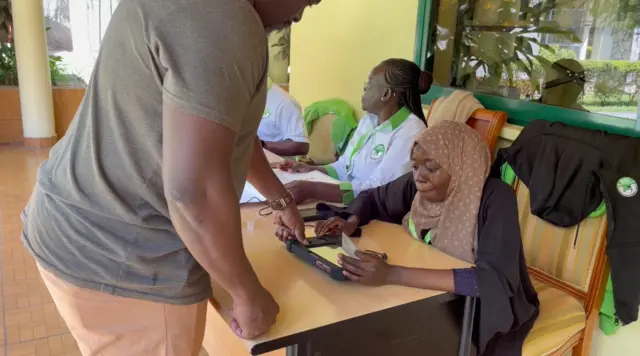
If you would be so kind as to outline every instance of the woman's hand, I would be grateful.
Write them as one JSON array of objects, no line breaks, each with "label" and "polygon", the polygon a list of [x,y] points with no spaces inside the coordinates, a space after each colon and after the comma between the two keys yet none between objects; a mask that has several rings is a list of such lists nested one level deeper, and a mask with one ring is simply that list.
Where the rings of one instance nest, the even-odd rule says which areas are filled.
[{"label": "woman's hand", "polygon": [[360,251],[356,251],[356,255],[359,259],[354,258],[340,254],[338,260],[339,263],[344,270],[343,273],[347,278],[353,281],[364,285],[375,286],[379,286],[389,284],[389,279],[394,266],[390,265],[379,256]]},{"label": "woman's hand", "polygon": [[356,230],[358,226],[358,222],[357,217],[354,216],[348,220],[345,220],[338,217],[333,217],[328,220],[324,221],[320,221],[316,223],[315,230],[316,236],[324,236],[330,234],[339,234],[343,233],[351,237]]},{"label": "woman's hand", "polygon": [[303,163],[287,160],[278,165],[278,169],[288,172],[293,173],[307,173],[313,171],[314,169],[313,167]]},{"label": "woman's hand", "polygon": [[285,185],[285,187],[292,195],[294,199],[295,204],[300,204],[312,198],[313,198],[313,182],[307,181],[294,181]]}]

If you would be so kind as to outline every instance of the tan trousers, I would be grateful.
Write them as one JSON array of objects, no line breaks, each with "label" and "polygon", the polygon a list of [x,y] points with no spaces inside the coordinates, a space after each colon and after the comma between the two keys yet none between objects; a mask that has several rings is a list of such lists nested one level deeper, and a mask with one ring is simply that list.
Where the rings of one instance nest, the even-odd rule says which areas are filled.
[{"label": "tan trousers", "polygon": [[60,313],[78,344],[83,356],[195,356],[199,354],[204,336],[207,300],[193,305],[172,305],[121,297],[77,287],[61,279],[40,267],[39,269],[43,279]]}]

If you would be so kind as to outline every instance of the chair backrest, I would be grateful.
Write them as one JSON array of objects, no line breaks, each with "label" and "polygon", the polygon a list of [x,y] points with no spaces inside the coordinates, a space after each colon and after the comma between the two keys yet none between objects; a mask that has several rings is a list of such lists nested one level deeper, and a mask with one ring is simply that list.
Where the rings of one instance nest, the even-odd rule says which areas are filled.
[{"label": "chair backrest", "polygon": [[601,288],[606,266],[606,260],[605,251],[607,224],[606,213],[598,217],[589,217],[576,226],[568,228],[558,227],[539,218],[531,213],[529,191],[526,185],[520,180],[516,180],[515,184],[524,252],[529,270],[532,275],[584,301],[585,307],[590,308],[595,303]]},{"label": "chair backrest", "polygon": [[337,118],[335,115],[330,114],[322,117],[314,121],[310,136],[308,133],[309,143],[309,151],[305,158],[313,161],[314,164],[322,165],[331,163],[336,160],[336,149],[331,138],[333,123]]},{"label": "chair backrest", "polygon": [[[473,112],[473,114],[466,123],[479,133],[483,138],[491,150],[492,155],[494,154],[496,144],[500,133],[507,120],[507,112],[484,109],[478,109]],[[427,124],[431,114],[431,110],[429,109],[426,115]],[[430,108],[434,105],[438,98],[434,99]]]}]

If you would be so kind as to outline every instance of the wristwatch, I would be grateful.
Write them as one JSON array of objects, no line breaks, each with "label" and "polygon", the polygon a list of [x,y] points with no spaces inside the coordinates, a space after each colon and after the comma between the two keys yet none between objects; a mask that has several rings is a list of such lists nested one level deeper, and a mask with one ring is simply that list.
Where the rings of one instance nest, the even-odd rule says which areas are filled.
[{"label": "wristwatch", "polygon": [[273,210],[276,211],[281,211],[294,202],[294,200],[293,196],[290,192],[286,192],[288,193],[283,197],[273,201],[268,202],[269,207]]}]

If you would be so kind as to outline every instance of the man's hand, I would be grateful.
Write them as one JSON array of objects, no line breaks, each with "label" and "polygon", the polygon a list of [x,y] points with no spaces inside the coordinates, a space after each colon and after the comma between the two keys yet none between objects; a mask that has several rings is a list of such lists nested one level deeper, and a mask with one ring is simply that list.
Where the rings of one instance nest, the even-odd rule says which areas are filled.
[{"label": "man's hand", "polygon": [[279,312],[279,306],[269,292],[261,286],[260,288],[250,294],[247,299],[234,299],[231,327],[235,334],[244,339],[252,339],[267,332],[272,325],[276,322],[276,317]]},{"label": "man's hand", "polygon": [[303,163],[287,160],[278,165],[278,169],[292,173],[307,173],[313,171],[314,169],[313,167]]},{"label": "man's hand", "polygon": [[308,241],[305,235],[305,229],[304,222],[296,206],[290,205],[282,211],[276,211],[274,223],[276,224],[276,235],[280,241],[286,242],[287,240],[296,239],[301,243],[307,245]]}]

